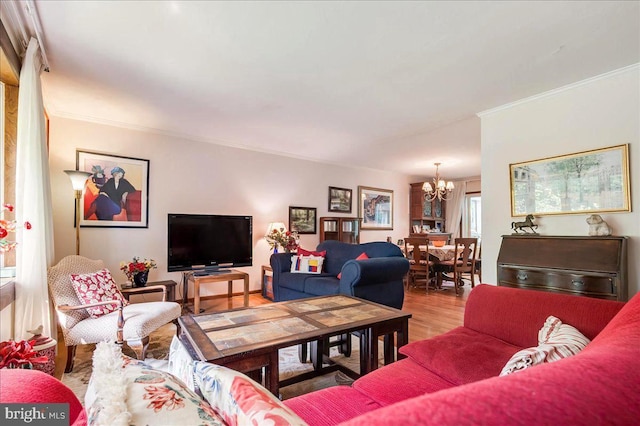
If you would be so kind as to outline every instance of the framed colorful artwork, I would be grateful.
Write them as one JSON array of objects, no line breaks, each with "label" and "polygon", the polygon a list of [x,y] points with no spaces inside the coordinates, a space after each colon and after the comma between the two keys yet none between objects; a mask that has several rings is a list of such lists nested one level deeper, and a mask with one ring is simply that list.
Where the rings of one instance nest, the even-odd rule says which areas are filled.
[{"label": "framed colorful artwork", "polygon": [[80,204],[80,227],[117,227],[148,228],[148,220],[149,160],[77,150],[76,155],[76,170],[92,173],[86,181]]},{"label": "framed colorful artwork", "polygon": [[361,221],[361,229],[378,230],[393,230],[393,190],[374,188],[363,186],[358,186],[359,214]]}]

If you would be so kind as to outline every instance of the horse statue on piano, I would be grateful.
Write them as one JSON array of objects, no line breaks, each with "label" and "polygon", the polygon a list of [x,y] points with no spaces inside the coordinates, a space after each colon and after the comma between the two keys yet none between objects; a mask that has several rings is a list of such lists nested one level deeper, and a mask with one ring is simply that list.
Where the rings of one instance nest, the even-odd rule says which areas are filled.
[{"label": "horse statue on piano", "polygon": [[[538,234],[535,230],[539,226],[533,223],[534,216],[532,214],[528,214],[524,221],[518,222],[512,222],[511,227],[514,232],[519,234],[521,230],[523,233],[529,233]],[[525,228],[531,229],[531,232],[526,231]]]}]

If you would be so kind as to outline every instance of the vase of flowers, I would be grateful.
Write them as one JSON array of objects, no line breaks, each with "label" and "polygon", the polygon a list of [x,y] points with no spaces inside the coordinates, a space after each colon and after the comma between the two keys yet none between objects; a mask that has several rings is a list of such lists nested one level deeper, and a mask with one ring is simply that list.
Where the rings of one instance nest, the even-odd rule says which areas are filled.
[{"label": "vase of flowers", "polygon": [[153,269],[157,267],[155,261],[152,259],[145,259],[141,261],[139,257],[134,257],[131,262],[123,261],[120,264],[120,268],[135,287],[144,287],[148,280],[148,276],[150,269]]},{"label": "vase of flowers", "polygon": [[287,253],[297,250],[299,243],[299,237],[297,232],[293,232],[287,231],[283,228],[279,229],[274,229],[268,234],[265,237],[270,246],[274,250],[274,254],[278,252],[278,246],[282,247]]}]

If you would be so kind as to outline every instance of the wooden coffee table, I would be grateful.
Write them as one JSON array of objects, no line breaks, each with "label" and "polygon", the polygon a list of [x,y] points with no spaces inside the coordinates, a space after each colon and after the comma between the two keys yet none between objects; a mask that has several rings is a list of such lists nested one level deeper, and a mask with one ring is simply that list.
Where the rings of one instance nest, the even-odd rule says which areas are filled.
[{"label": "wooden coffee table", "polygon": [[[296,300],[201,315],[186,315],[179,318],[179,338],[194,359],[226,366],[259,379],[264,368],[264,386],[278,397],[279,388],[278,349],[312,342],[314,370],[286,380],[282,384],[287,385],[333,371],[340,370],[352,377],[359,377],[356,373],[338,364],[322,365],[328,338],[355,331],[361,331],[360,372],[366,374],[378,367],[378,337],[396,335],[397,349],[408,343],[408,320],[411,314],[375,303],[343,295],[337,295]],[[385,362],[393,362],[393,358],[385,355]],[[398,351],[395,358],[404,358]]]}]

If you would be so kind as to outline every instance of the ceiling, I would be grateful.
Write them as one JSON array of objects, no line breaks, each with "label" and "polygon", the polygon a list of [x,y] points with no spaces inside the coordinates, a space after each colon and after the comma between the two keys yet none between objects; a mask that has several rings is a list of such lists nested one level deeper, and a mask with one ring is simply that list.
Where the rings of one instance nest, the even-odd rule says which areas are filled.
[{"label": "ceiling", "polygon": [[44,101],[50,115],[75,118],[163,133],[189,139],[333,163],[419,175],[433,175],[435,161],[443,162],[440,171],[447,179],[480,175],[480,125],[476,113],[640,62],[640,1],[563,1],[339,2],[35,1],[51,71],[43,74]]}]

